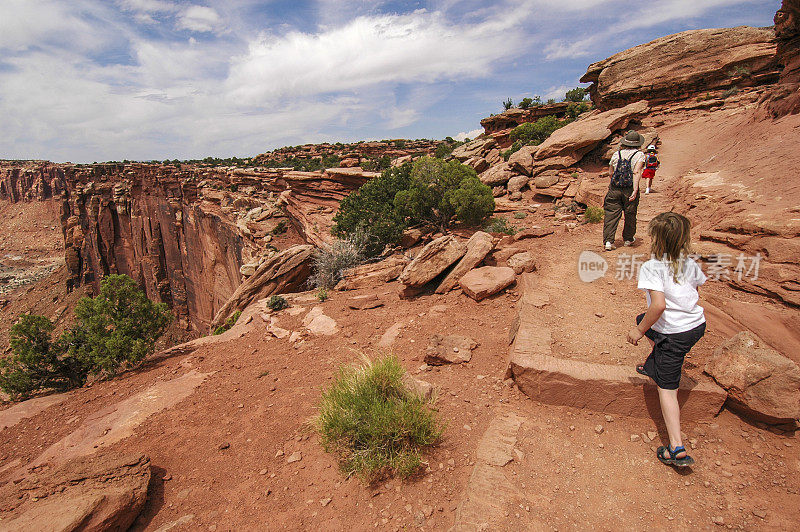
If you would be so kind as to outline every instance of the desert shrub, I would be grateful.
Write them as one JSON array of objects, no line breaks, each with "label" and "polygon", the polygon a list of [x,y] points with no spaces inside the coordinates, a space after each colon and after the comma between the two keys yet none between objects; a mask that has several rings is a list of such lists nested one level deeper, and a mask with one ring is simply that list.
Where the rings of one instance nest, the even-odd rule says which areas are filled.
[{"label": "desert shrub", "polygon": [[342,367],[332,383],[323,393],[316,422],[324,450],[337,455],[342,471],[348,475],[355,474],[371,483],[393,473],[406,478],[421,465],[421,450],[436,444],[444,429],[422,398],[409,391],[402,382],[404,371],[396,357],[388,356],[372,361],[367,360],[359,367]]},{"label": "desert shrub", "polygon": [[513,102],[511,98],[508,98],[508,99],[502,102],[502,103],[504,110],[508,110],[512,108],[513,106]]},{"label": "desert shrub", "polygon": [[463,143],[455,141],[451,139],[443,143],[439,144],[434,152],[434,157],[438,158],[443,159],[449,156],[453,151],[457,147],[463,144]]},{"label": "desert shrub", "polygon": [[71,386],[69,365],[60,356],[60,346],[52,344],[51,335],[54,325],[45,316],[31,315],[22,315],[17,323],[12,326],[9,334],[12,355],[6,358],[0,359],[0,388],[14,399],[24,398],[33,392],[43,389],[67,389]]},{"label": "desert shrub", "polygon": [[584,101],[579,102],[571,102],[567,107],[566,113],[567,117],[570,121],[575,119],[581,114],[589,110],[591,107],[589,103]]},{"label": "desert shrub", "polygon": [[100,294],[94,298],[83,297],[75,308],[76,324],[53,342],[51,335],[54,326],[47,318],[40,316],[23,316],[10,330],[12,356],[0,361],[0,388],[16,399],[44,389],[64,390],[83,385],[89,375],[114,376],[119,369],[135,366],[154,350],[156,340],[166,329],[172,318],[167,306],[150,301],[131,278],[124,275],[109,275],[102,280]]},{"label": "desert shrub", "polygon": [[527,213],[522,211],[518,211],[514,213],[513,216],[516,219],[523,219],[527,217]]},{"label": "desert shrub", "polygon": [[332,244],[321,247],[314,252],[313,259],[313,272],[309,281],[311,285],[322,290],[334,287],[340,281],[347,270],[364,262],[365,257],[366,237],[360,229],[342,239],[336,239]]},{"label": "desert shrub", "polygon": [[268,301],[267,305],[270,309],[274,311],[278,311],[287,308],[289,305],[287,301],[284,297],[277,295],[272,295]]},{"label": "desert shrub", "polygon": [[531,98],[527,97],[521,100],[519,104],[519,108],[523,109],[527,109],[532,106],[533,101]]},{"label": "desert shrub", "polygon": [[321,302],[323,302],[330,298],[329,297],[328,289],[326,288],[321,287],[317,289],[316,295],[317,299]]},{"label": "desert shrub", "polygon": [[549,105],[557,103],[555,102],[557,101],[553,98],[550,98],[545,102]]},{"label": "desert shrub", "polygon": [[603,221],[604,216],[604,212],[603,208],[595,206],[588,206],[584,214],[584,219],[586,223],[599,223]]},{"label": "desert shrub", "polygon": [[394,202],[397,193],[410,187],[411,181],[411,164],[406,164],[400,167],[385,170],[380,177],[371,180],[343,199],[334,218],[333,234],[342,239],[361,230],[366,236],[365,251],[368,256],[373,256],[381,253],[386,245],[398,242],[403,232],[408,226],[403,218],[395,209]]},{"label": "desert shrub", "polygon": [[501,151],[501,155],[505,161],[508,161],[511,155],[512,155],[521,149],[526,143],[520,140],[516,140],[507,150]]},{"label": "desert shrub", "polygon": [[587,89],[580,87],[575,88],[567,91],[565,95],[565,100],[571,102],[580,102],[584,100],[588,92]]},{"label": "desert shrub", "polygon": [[524,145],[526,144],[539,145],[550,136],[553,132],[567,124],[567,121],[562,121],[554,116],[545,116],[533,122],[523,123],[516,127],[510,132],[509,136],[512,141],[519,141]]},{"label": "desert shrub", "polygon": [[279,235],[284,233],[287,232],[288,228],[288,224],[287,224],[286,220],[280,220],[276,225],[271,231],[272,236],[273,235]]},{"label": "desert shrub", "polygon": [[372,157],[362,162],[360,166],[365,170],[370,171],[383,171],[391,166],[391,159],[387,154],[379,158]]},{"label": "desert shrub", "polygon": [[166,329],[172,318],[166,304],[152,302],[129,276],[123,275],[109,275],[102,280],[100,294],[94,298],[83,297],[74,309],[78,325],[73,329],[66,355],[76,357],[93,374],[102,374],[107,377],[113,376],[120,368],[132,367],[140,362],[153,351],[157,339]]},{"label": "desert shrub", "polygon": [[490,188],[479,181],[473,169],[456,161],[446,161],[436,158],[422,157],[413,164],[387,170],[381,177],[370,181],[344,199],[334,219],[334,234],[342,239],[361,230],[364,234],[364,248],[366,256],[373,256],[381,253],[386,246],[398,242],[404,230],[412,225],[423,224],[434,225],[445,231],[454,219],[467,224],[478,224],[494,211],[494,199]]},{"label": "desert shrub", "polygon": [[516,234],[517,230],[513,225],[509,225],[506,219],[502,218],[490,218],[484,226],[484,231],[491,233],[499,233],[508,235],[512,235]]},{"label": "desert shrub", "polygon": [[737,86],[733,86],[722,93],[722,98],[725,99],[729,97],[738,93],[739,89]]},{"label": "desert shrub", "polygon": [[218,327],[213,331],[213,335],[219,335],[231,329],[235,324],[238,320],[242,313],[242,310],[237,310],[234,314],[229,317],[223,324]]}]

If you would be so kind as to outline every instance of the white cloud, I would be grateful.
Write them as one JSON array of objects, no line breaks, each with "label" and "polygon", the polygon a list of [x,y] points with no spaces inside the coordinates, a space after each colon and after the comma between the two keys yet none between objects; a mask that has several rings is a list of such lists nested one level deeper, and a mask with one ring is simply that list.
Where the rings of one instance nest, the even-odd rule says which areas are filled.
[{"label": "white cloud", "polygon": [[184,29],[196,32],[210,32],[218,30],[221,26],[222,19],[216,11],[212,8],[204,6],[198,6],[194,5],[182,10],[178,17],[176,24],[176,29]]},{"label": "white cloud", "polygon": [[473,130],[459,133],[453,136],[453,139],[459,141],[463,141],[468,138],[470,139],[474,139],[485,132],[483,128],[479,128]]},{"label": "white cloud", "polygon": [[542,96],[542,100],[546,102],[546,101],[550,99],[554,99],[558,101],[563,100],[567,91],[576,87],[574,86],[561,85],[557,87],[550,87]]},{"label": "white cloud", "polygon": [[493,63],[518,52],[524,37],[519,16],[491,19],[479,24],[460,26],[449,25],[439,13],[419,11],[406,15],[388,15],[357,18],[345,25],[314,34],[293,31],[283,36],[265,35],[250,44],[248,53],[234,61],[228,83],[236,100],[256,105],[282,98],[353,90],[385,83],[431,82],[482,77],[491,72]]}]

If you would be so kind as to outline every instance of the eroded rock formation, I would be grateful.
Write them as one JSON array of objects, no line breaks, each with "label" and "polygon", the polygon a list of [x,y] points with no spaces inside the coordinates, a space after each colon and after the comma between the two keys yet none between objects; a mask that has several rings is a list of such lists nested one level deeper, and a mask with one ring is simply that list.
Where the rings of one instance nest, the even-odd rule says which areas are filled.
[{"label": "eroded rock formation", "polygon": [[211,322],[242,282],[242,275],[252,274],[282,248],[307,242],[318,245],[331,238],[330,227],[339,201],[376,174],[356,168],[309,172],[248,168],[207,168],[188,165],[122,164],[75,165],[40,162],[18,162],[0,164],[0,198],[14,201],[55,200],[60,206],[66,263],[70,272],[70,288],[84,287],[89,293],[97,293],[103,276],[116,273],[129,275],[141,285],[151,299],[169,304],[185,328],[206,333]]},{"label": "eroded rock formation", "polygon": [[774,19],[775,25],[774,29],[777,42],[777,59],[783,69],[780,76],[779,92],[774,96],[775,100],[770,104],[770,112],[777,117],[800,112],[800,0],[783,0],[781,8],[776,14]]},{"label": "eroded rock formation", "polygon": [[742,26],[737,28],[692,30],[670,35],[624,51],[589,66],[580,82],[592,83],[589,90],[593,101],[600,109],[606,110],[644,99],[651,103],[672,102],[703,94],[713,90],[754,86],[777,81],[779,72],[772,30]]}]

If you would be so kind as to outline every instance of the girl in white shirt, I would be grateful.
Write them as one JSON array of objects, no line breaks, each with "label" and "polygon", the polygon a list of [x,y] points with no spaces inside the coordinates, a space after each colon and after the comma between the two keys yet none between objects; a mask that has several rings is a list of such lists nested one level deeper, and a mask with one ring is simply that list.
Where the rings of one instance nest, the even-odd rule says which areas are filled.
[{"label": "girl in white shirt", "polygon": [[680,412],[677,394],[684,357],[704,334],[706,325],[703,308],[698,305],[698,294],[697,287],[705,282],[706,278],[697,263],[689,257],[690,235],[690,221],[685,217],[673,212],[664,212],[652,219],[648,229],[651,240],[652,258],[643,264],[639,272],[638,288],[644,290],[648,306],[647,312],[636,317],[637,326],[629,331],[627,341],[636,346],[642,337],[647,338],[653,349],[645,362],[636,368],[637,372],[652,378],[657,385],[661,408],[670,441],[668,446],[657,448],[658,459],[664,463],[681,467],[692,465],[694,461],[687,453],[681,439],[680,426]]}]

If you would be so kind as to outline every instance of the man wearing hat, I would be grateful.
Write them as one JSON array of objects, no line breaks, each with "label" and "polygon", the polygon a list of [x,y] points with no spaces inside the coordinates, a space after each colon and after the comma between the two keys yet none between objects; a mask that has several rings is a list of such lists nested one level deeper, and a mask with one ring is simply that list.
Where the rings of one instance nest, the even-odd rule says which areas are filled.
[{"label": "man wearing hat", "polygon": [[645,155],[639,149],[645,140],[638,132],[630,130],[626,133],[621,142],[620,148],[612,157],[610,162],[611,182],[604,201],[604,209],[605,213],[603,235],[604,248],[608,251],[615,249],[614,243],[619,222],[624,214],[623,235],[624,245],[629,246],[634,243],[636,228],[636,221],[639,199],[639,183],[645,163]]}]

